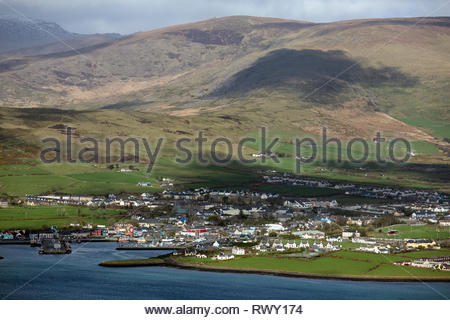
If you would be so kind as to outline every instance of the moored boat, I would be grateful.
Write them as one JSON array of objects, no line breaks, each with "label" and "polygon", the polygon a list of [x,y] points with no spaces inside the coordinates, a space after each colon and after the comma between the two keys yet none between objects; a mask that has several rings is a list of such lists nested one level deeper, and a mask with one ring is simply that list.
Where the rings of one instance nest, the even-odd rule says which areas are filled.
[{"label": "moored boat", "polygon": [[66,241],[61,241],[57,239],[44,239],[43,241],[42,239],[41,247],[39,251],[40,254],[70,254],[72,250],[70,244]]}]

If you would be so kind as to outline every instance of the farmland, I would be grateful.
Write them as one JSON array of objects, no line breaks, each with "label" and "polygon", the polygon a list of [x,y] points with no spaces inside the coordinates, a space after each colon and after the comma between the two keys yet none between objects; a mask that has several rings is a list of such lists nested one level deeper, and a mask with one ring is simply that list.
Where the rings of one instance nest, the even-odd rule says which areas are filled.
[{"label": "farmland", "polygon": [[152,183],[152,187],[144,189],[147,191],[160,191],[159,187],[154,185],[156,179],[148,176],[145,172],[136,171],[126,172],[117,172],[121,169],[110,170],[105,167],[101,168],[92,165],[82,164],[73,164],[63,163],[61,164],[14,164],[1,167],[0,176],[0,193],[6,194],[12,196],[23,196],[27,194],[61,193],[70,194],[81,194],[102,195],[110,193],[119,193],[123,192],[134,193],[143,192],[143,188],[136,186],[139,181],[148,181]]},{"label": "farmland", "polygon": [[[376,237],[386,237],[387,232],[391,230],[396,230],[398,235],[389,236],[389,238],[398,239],[435,239],[433,240],[450,238],[450,227],[441,227],[437,225],[429,225],[425,224],[421,225],[411,225],[401,224],[382,228],[378,229],[370,234],[371,236]],[[378,232],[379,229],[382,232]]]},{"label": "farmland", "polygon": [[208,266],[235,269],[243,269],[281,271],[322,275],[351,276],[401,277],[426,277],[450,278],[450,273],[434,270],[392,265],[394,261],[411,260],[419,256],[424,257],[429,257],[446,255],[450,254],[449,250],[429,250],[427,251],[390,255],[384,255],[358,252],[342,251],[312,259],[288,258],[280,256],[246,256],[224,261],[216,261],[209,259],[179,258],[181,263],[192,264],[198,264],[208,267]]},{"label": "farmland", "polygon": [[52,207],[20,207],[4,208],[0,209],[0,230],[17,229],[26,229],[30,230],[47,229],[51,226],[55,226],[59,228],[68,227],[71,223],[88,224],[109,224],[124,218],[124,210],[106,209],[95,209],[82,207],[64,206]]},{"label": "farmland", "polygon": [[[169,159],[161,158],[155,165],[151,173],[146,173],[147,165],[140,163],[129,163],[119,164],[118,168],[109,169],[105,164],[62,163],[44,164],[34,161],[28,161],[24,163],[4,165],[0,166],[0,195],[15,196],[23,196],[27,194],[36,194],[51,193],[103,195],[110,193],[136,193],[143,192],[142,187],[137,187],[137,183],[141,181],[147,181],[152,183],[152,187],[144,190],[152,192],[160,191],[158,180],[164,177],[169,177],[175,180],[175,184],[183,188],[209,187],[214,188],[243,187],[250,188],[261,191],[304,196],[325,196],[330,195],[339,196],[338,191],[321,188],[298,187],[292,186],[258,185],[258,177],[257,170],[266,169],[285,170],[290,173],[294,170],[293,159],[281,159],[281,165],[275,165],[269,161],[264,165],[257,163],[251,166],[232,162],[225,166],[203,165],[193,163],[186,165],[181,165]],[[446,191],[448,187],[436,177],[437,180],[430,180],[433,174],[429,173],[427,180],[421,174],[399,168],[397,171],[386,166],[383,170],[369,168],[363,171],[355,169],[345,169],[345,167],[336,167],[329,170],[322,171],[314,164],[309,164],[302,169],[302,175],[309,177],[329,179],[337,181],[350,181],[355,183],[415,187]],[[120,172],[120,168],[128,168],[131,164],[136,170],[129,172]]]}]

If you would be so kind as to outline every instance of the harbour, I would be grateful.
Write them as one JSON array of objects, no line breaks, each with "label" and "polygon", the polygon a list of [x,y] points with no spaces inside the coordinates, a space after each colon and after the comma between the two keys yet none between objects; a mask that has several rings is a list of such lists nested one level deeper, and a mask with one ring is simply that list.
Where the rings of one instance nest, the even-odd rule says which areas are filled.
[{"label": "harbour", "polygon": [[344,281],[301,278],[289,278],[270,275],[248,274],[188,270],[155,266],[151,267],[105,268],[98,265],[102,260],[127,259],[142,259],[162,255],[171,252],[162,250],[156,251],[115,250],[118,243],[98,242],[72,243],[72,253],[68,255],[38,255],[38,249],[28,246],[6,245],[0,246],[0,256],[5,257],[0,262],[0,296],[5,299],[443,299],[450,294],[450,286],[444,282],[423,283],[407,282]]}]

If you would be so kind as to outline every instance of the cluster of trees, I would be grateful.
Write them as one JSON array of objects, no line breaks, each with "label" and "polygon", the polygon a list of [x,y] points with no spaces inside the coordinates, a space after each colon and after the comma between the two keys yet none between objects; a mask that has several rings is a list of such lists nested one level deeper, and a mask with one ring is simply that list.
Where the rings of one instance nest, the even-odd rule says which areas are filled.
[{"label": "cluster of trees", "polygon": [[321,231],[328,235],[337,236],[341,235],[342,231],[342,227],[339,225],[335,223],[322,223],[322,224],[319,229]]},{"label": "cluster of trees", "polygon": [[379,228],[402,223],[402,222],[393,215],[385,215],[383,216],[382,216],[373,221],[372,225],[377,228]]}]

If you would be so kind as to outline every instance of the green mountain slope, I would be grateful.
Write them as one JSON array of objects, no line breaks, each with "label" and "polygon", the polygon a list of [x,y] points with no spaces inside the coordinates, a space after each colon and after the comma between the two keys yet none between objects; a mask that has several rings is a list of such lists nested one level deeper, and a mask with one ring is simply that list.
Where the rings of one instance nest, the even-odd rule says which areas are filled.
[{"label": "green mountain slope", "polygon": [[[433,172],[439,165],[448,166],[450,145],[448,102],[450,97],[450,17],[394,19],[377,19],[319,23],[252,17],[236,16],[209,20],[144,32],[73,51],[50,53],[43,51],[41,55],[11,58],[5,57],[0,60],[0,143],[2,164],[22,161],[36,156],[43,137],[55,136],[62,139],[66,135],[56,128],[75,127],[79,136],[107,137],[166,137],[169,142],[165,147],[166,159],[173,157],[175,139],[182,137],[194,138],[199,129],[210,137],[227,136],[236,144],[240,137],[257,135],[258,128],[265,126],[283,139],[279,150],[292,154],[292,138],[305,135],[318,137],[325,126],[331,136],[349,140],[358,136],[371,140],[378,131],[388,138],[403,137],[412,142],[416,156],[411,161],[421,166],[406,169],[402,174],[405,178],[413,171],[411,181],[425,181],[426,171]],[[363,174],[342,168],[339,177]],[[279,170],[292,169],[292,159],[286,159]],[[248,147],[247,154],[258,151],[258,146]],[[435,182],[442,183],[440,178],[431,173]],[[405,184],[398,175],[396,182]]]}]

